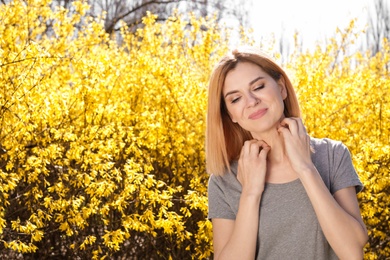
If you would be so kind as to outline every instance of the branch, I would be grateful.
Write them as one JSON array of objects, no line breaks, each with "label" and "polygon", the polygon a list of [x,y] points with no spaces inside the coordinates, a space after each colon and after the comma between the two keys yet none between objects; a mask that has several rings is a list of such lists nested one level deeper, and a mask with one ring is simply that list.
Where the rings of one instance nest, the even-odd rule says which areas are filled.
[{"label": "branch", "polygon": [[26,61],[30,60],[45,59],[60,59],[64,57],[43,56],[41,57],[34,57],[26,58],[18,60],[13,60],[13,61],[1,64],[0,63],[0,68],[3,67],[17,63]]},{"label": "branch", "polygon": [[112,32],[114,27],[117,23],[118,21],[135,12],[149,5],[154,4],[166,4],[173,3],[184,2],[187,0],[179,0],[173,1],[175,0],[165,0],[167,1],[161,0],[163,1],[149,1],[145,2],[138,6],[118,16],[112,18],[114,19],[110,21],[112,22],[111,23],[106,29],[107,32],[110,33]]}]

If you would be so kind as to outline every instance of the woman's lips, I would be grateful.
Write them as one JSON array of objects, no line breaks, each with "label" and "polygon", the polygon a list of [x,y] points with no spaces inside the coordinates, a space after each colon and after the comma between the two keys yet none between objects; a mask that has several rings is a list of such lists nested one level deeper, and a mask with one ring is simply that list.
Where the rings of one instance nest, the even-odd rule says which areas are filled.
[{"label": "woman's lips", "polygon": [[252,119],[253,120],[261,118],[267,111],[266,107],[265,109],[261,109],[249,115],[249,119]]}]

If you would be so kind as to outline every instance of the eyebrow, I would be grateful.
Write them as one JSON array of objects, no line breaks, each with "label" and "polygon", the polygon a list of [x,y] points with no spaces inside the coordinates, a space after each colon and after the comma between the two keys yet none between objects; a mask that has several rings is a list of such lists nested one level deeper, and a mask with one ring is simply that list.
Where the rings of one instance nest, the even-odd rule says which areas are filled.
[{"label": "eyebrow", "polygon": [[[265,78],[262,76],[260,76],[256,78],[251,81],[250,81],[248,85],[250,86],[259,80]],[[225,95],[225,98],[229,95],[239,92],[237,90],[233,90],[229,92],[228,91]]]}]

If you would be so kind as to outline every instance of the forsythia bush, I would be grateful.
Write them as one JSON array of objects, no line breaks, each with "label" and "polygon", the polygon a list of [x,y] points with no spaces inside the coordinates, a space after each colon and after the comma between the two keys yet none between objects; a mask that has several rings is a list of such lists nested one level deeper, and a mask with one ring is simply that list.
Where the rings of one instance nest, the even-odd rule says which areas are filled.
[{"label": "forsythia bush", "polygon": [[206,86],[210,70],[215,61],[226,50],[212,19],[208,20],[191,18],[186,22],[178,16],[174,16],[163,24],[156,23],[154,15],[145,16],[143,28],[131,35],[124,27],[120,39],[111,39],[104,33],[103,22],[83,16],[87,6],[79,2],[74,2],[75,14],[60,8],[53,11],[48,7],[49,1],[16,1],[0,6],[0,116],[1,120],[0,143],[0,226],[1,254],[10,258],[22,255],[35,259],[57,258],[76,259],[102,259],[106,258],[143,259],[203,259],[212,255],[211,224],[207,219],[207,175],[205,170],[204,142]]},{"label": "forsythia bush", "polygon": [[[64,9],[50,10],[49,1],[30,0],[26,1],[16,0],[0,8],[0,255],[9,259],[45,259],[54,258],[77,259],[207,259],[212,257],[211,224],[207,219],[207,175],[205,171],[204,142],[206,99],[206,88],[210,71],[215,62],[227,49],[227,40],[212,20],[191,18],[187,21],[177,14],[161,24],[155,22],[156,17],[150,14],[143,19],[143,27],[132,35],[124,25],[118,38],[114,39],[105,34],[101,20],[85,16],[86,5],[81,2],[74,2],[75,13],[69,13]],[[386,42],[385,49],[372,58],[369,53],[349,55],[346,49],[353,35],[352,26],[336,38],[324,49],[319,48],[312,52],[294,54],[289,65],[303,110],[307,128],[312,135],[318,137],[329,137],[343,141],[350,148],[357,170],[366,188],[359,196],[362,212],[370,234],[370,240],[365,250],[367,259],[383,259],[390,256],[389,211],[390,204],[389,85],[390,46]]]}]

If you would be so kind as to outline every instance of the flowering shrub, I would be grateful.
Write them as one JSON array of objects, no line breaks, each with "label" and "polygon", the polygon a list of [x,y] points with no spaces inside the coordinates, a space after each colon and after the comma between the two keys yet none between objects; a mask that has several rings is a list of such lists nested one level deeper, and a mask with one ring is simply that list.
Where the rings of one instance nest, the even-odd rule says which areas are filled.
[{"label": "flowering shrub", "polygon": [[[50,10],[48,1],[31,0],[27,1],[16,0],[0,8],[0,255],[10,258],[48,258],[52,257],[92,259],[124,258],[129,259],[207,259],[212,257],[212,241],[211,224],[207,217],[207,175],[205,171],[204,138],[207,82],[213,63],[227,51],[227,41],[213,19],[185,19],[175,14],[164,23],[157,23],[155,15],[149,14],[143,19],[143,27],[134,34],[129,33],[124,25],[117,39],[110,38],[104,31],[102,21],[85,16],[86,5],[81,2],[73,2],[76,13],[69,13],[64,9]],[[367,259],[377,259],[389,256],[389,128],[389,47],[372,58],[367,54],[348,55],[341,51],[350,32],[341,33],[341,43],[335,40],[324,50],[318,49],[312,53],[296,53],[289,64],[302,105],[306,124],[310,133],[318,137],[326,136],[343,141],[350,147],[357,170],[365,185],[365,189],[359,196],[363,215],[370,232],[370,242],[365,250]]]},{"label": "flowering shrub", "polygon": [[[52,12],[47,6],[48,1],[21,1],[14,1],[8,5],[1,5],[0,14],[1,113],[0,218],[2,249],[3,254],[19,253],[36,258],[54,256],[90,258],[121,257],[143,259],[165,259],[208,258],[211,254],[211,226],[207,218],[207,177],[204,165],[204,133],[206,84],[211,67],[220,53],[226,51],[211,20],[190,18],[191,26],[177,15],[159,25],[151,13],[143,19],[144,27],[135,34],[128,34],[124,28],[120,46],[105,33],[101,22],[83,16],[86,6],[79,2],[73,3],[77,12],[72,15],[62,8]],[[45,35],[46,26],[49,22],[54,24],[53,31]]]}]

